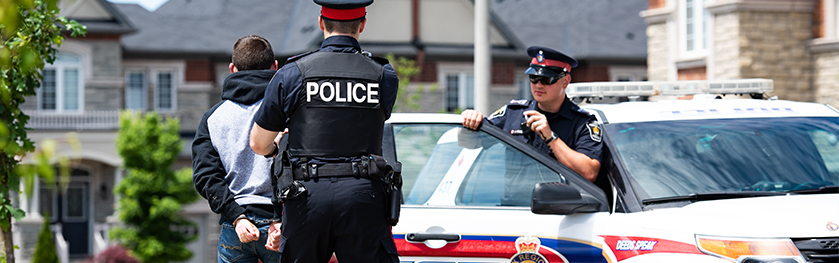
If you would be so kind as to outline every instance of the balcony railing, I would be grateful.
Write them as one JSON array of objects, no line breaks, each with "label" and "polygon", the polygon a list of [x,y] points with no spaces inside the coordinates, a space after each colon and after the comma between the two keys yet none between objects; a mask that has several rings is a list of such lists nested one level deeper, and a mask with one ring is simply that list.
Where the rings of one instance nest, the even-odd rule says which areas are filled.
[{"label": "balcony railing", "polygon": [[36,130],[115,130],[119,128],[119,111],[87,111],[75,113],[59,113],[47,111],[27,111],[26,113],[30,118],[26,127]]}]

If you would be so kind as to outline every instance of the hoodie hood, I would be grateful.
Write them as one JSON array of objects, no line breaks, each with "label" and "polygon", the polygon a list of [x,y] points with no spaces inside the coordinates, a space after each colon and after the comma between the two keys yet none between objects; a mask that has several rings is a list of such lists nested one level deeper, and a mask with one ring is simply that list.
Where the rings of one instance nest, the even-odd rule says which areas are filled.
[{"label": "hoodie hood", "polygon": [[230,100],[242,104],[249,105],[257,102],[263,98],[266,87],[276,72],[276,70],[270,69],[263,70],[253,70],[239,71],[231,74],[226,77],[223,83],[222,100]]}]

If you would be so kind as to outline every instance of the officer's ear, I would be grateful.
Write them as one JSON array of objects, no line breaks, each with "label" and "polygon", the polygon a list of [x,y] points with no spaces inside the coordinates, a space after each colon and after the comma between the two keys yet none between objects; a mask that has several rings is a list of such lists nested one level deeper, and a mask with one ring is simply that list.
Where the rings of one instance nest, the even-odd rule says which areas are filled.
[{"label": "officer's ear", "polygon": [[359,34],[362,33],[365,27],[366,23],[366,18],[363,18],[361,21],[358,32]]},{"label": "officer's ear", "polygon": [[322,16],[319,15],[318,17],[318,21],[319,27],[321,31],[326,32],[323,19]]},{"label": "officer's ear", "polygon": [[[229,64],[230,73],[234,73],[238,71],[237,67],[232,63]],[[275,62],[276,64],[276,61]]]},{"label": "officer's ear", "polygon": [[275,59],[270,69],[277,70],[279,69],[278,65],[278,61],[276,60]]}]

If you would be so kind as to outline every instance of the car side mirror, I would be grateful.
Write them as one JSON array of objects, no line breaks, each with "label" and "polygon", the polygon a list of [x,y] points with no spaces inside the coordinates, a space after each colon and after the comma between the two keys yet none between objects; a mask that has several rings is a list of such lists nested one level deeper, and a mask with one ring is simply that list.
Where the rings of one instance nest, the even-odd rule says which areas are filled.
[{"label": "car side mirror", "polygon": [[579,190],[567,184],[556,182],[549,182],[545,183],[539,183],[535,185],[532,195],[531,211],[536,214],[546,214],[567,215],[575,213],[586,213],[599,212],[601,204],[593,197],[586,194],[582,194]]}]

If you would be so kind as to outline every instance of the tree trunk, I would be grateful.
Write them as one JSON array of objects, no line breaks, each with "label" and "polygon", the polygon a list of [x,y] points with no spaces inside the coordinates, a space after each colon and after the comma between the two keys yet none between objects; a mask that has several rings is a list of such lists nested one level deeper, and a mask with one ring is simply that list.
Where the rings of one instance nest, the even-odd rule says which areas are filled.
[{"label": "tree trunk", "polygon": [[14,250],[14,246],[12,238],[11,225],[11,218],[6,218],[7,222],[10,226],[9,231],[6,231],[0,227],[0,240],[0,244],[3,248],[6,256],[7,263],[15,263]]}]

